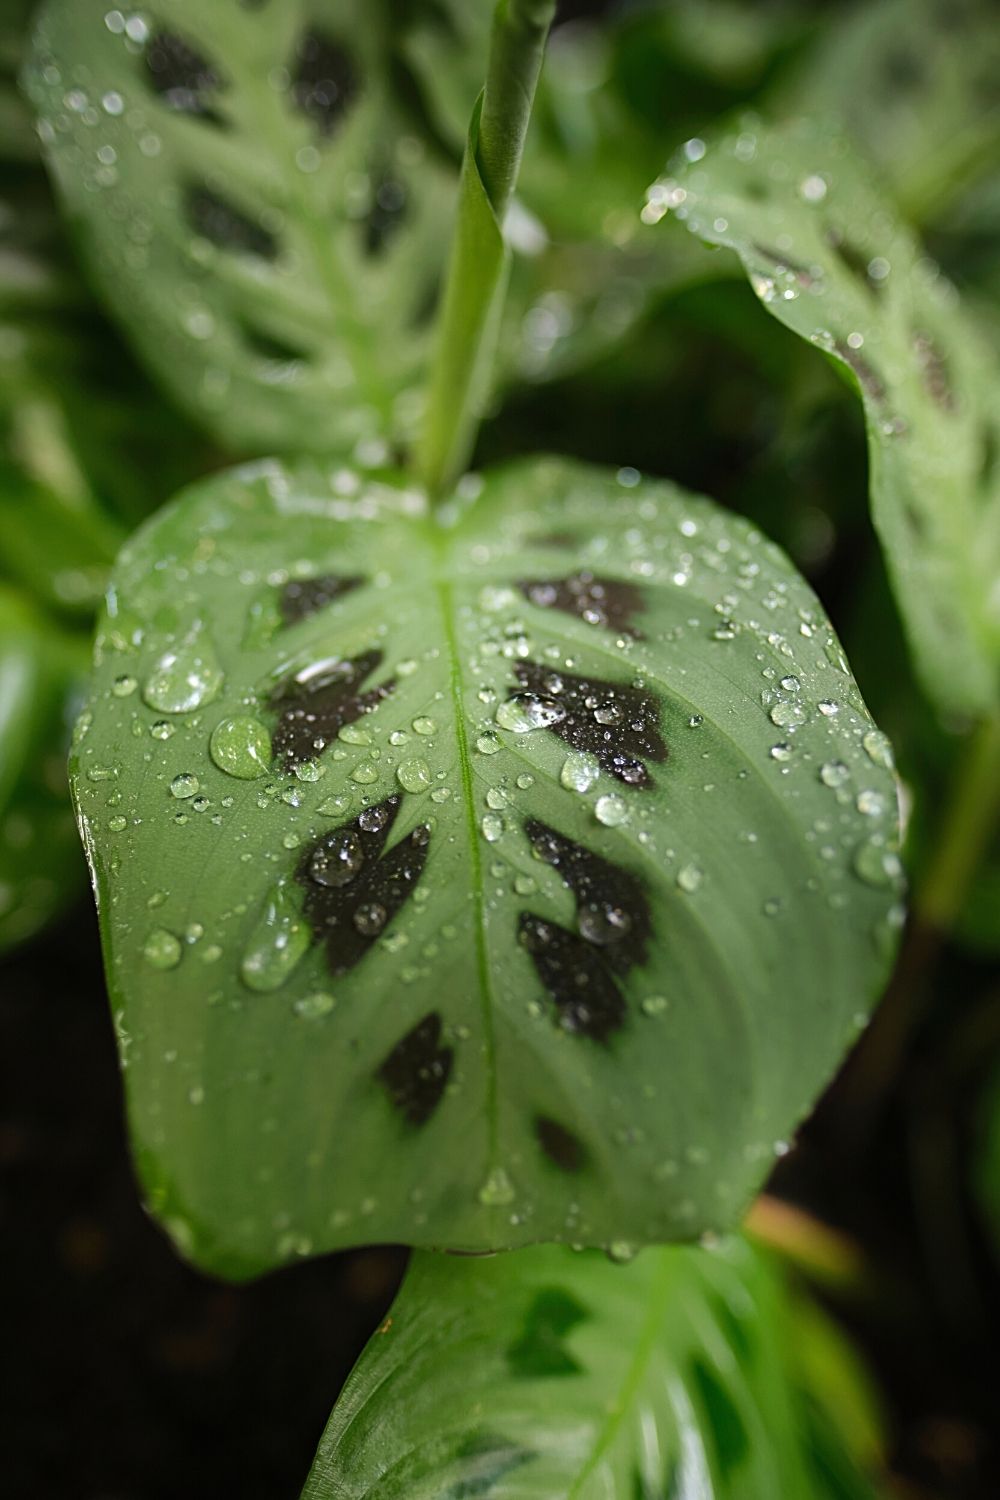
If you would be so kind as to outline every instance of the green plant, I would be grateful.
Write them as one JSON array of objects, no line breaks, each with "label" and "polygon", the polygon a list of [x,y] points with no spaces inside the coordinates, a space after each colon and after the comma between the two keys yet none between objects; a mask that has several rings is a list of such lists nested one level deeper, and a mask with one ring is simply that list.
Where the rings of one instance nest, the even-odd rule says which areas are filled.
[{"label": "green plant", "polygon": [[[876,1423],[841,1339],[739,1224],[774,1163],[867,1021],[888,976],[903,919],[897,783],[889,741],[870,716],[832,625],[808,583],[755,525],[666,481],[545,455],[466,470],[497,383],[523,374],[524,351],[502,326],[507,286],[523,319],[554,305],[567,265],[591,314],[607,263],[637,288],[624,312],[531,368],[536,379],[613,352],[662,289],[714,287],[710,317],[724,323],[735,270],[661,222],[679,216],[699,238],[736,251],[767,311],[818,348],[862,396],[869,443],[872,516],[922,692],[968,749],[971,768],[917,887],[918,919],[937,933],[955,925],[992,836],[1000,650],[994,357],[838,135],[809,123],[770,130],[746,120],[718,145],[695,136],[640,200],[661,156],[662,130],[625,114],[613,91],[541,83],[543,145],[524,177],[528,206],[561,235],[511,273],[512,199],[555,0],[500,0],[493,24],[452,4],[173,4],[134,14],[84,0],[48,0],[25,77],[48,158],[92,275],[141,360],[240,466],[200,478],[117,549],[134,504],[109,517],[75,453],[41,356],[11,386],[15,500],[4,509],[5,570],[60,615],[85,614],[116,551],[70,767],[74,800],[96,894],[137,1163],[147,1201],[185,1256],[235,1280],[339,1247],[397,1241],[429,1251],[514,1252],[480,1263],[423,1253],[334,1413],[304,1495],[872,1496]],[[78,636],[12,593],[0,602],[4,827],[28,816],[53,822],[37,847],[60,870],[68,810],[37,768],[79,669]],[[61,887],[19,861],[27,890],[0,935],[11,942],[48,918]],[[590,150],[595,204],[567,195],[560,131]],[[687,46],[682,8],[643,24],[644,45]],[[942,194],[939,178],[902,173],[900,195],[919,215]],[[457,165],[458,119],[471,76],[487,78]],[[609,144],[619,129],[633,144],[638,190]],[[36,511],[52,515],[66,558],[40,543]],[[440,226],[457,198],[457,228],[446,262]],[[984,154],[988,121],[967,144],[968,168]],[[766,27],[740,55],[768,56]],[[746,337],[767,358],[764,320]]]}]

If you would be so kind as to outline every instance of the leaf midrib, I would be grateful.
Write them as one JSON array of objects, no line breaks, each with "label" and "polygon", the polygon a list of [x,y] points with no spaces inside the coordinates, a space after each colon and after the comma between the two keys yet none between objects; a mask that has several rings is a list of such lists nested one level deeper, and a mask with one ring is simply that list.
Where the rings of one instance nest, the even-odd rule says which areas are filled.
[{"label": "leaf midrib", "polygon": [[439,575],[434,582],[441,613],[443,632],[449,659],[449,681],[465,809],[471,880],[476,963],[479,984],[486,1086],[486,1111],[488,1130],[488,1148],[487,1173],[496,1164],[498,1155],[497,1084],[494,1002],[485,920],[485,900],[481,853],[474,795],[474,777],[468,739],[468,730],[464,702],[461,661],[454,623],[453,586],[447,578]]}]

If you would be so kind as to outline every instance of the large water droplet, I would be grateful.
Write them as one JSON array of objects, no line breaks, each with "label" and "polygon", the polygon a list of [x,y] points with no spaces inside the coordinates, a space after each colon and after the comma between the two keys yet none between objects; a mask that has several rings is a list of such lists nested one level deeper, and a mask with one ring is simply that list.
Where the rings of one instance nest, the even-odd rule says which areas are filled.
[{"label": "large water droplet", "polygon": [[163,653],[146,682],[142,696],[149,706],[162,712],[174,713],[189,712],[205,705],[214,699],[222,687],[224,675],[210,640],[201,623],[196,623],[176,646]]},{"label": "large water droplet", "polygon": [[241,976],[248,988],[258,992],[272,992],[285,983],[310,946],[310,932],[293,898],[283,883],[278,883],[268,892],[262,913],[251,933],[242,957]]},{"label": "large water droplet", "polygon": [[598,821],[609,827],[621,826],[628,821],[629,814],[628,805],[623,797],[616,794],[609,794],[598,798],[595,807],[595,815]]},{"label": "large water droplet", "polygon": [[432,780],[430,768],[427,762],[420,758],[412,758],[401,762],[397,769],[396,775],[399,783],[405,791],[412,793],[422,792],[431,786]]},{"label": "large water droplet", "polygon": [[200,789],[200,784],[197,777],[191,773],[180,773],[173,778],[170,784],[170,792],[173,797],[179,800],[184,800],[194,797]]},{"label": "large water droplet", "polygon": [[600,774],[600,764],[595,756],[583,753],[575,752],[566,757],[560,773],[561,784],[568,789],[580,793],[587,793],[598,779]]},{"label": "large water droplet", "polygon": [[496,722],[503,728],[518,734],[551,727],[566,717],[565,708],[555,700],[528,693],[514,695],[499,706],[496,713]]},{"label": "large water droplet", "polygon": [[328,887],[341,887],[348,884],[358,875],[364,864],[364,855],[360,839],[355,831],[348,828],[322,841],[313,854],[309,867],[310,877],[318,884]]}]

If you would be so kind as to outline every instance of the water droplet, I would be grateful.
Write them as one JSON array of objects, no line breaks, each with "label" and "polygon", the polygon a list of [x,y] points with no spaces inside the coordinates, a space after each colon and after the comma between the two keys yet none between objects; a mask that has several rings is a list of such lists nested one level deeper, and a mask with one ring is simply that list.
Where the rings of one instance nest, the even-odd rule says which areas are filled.
[{"label": "water droplet", "polygon": [[600,777],[600,764],[596,757],[588,754],[575,752],[566,757],[560,772],[560,783],[568,789],[580,793],[587,793]]},{"label": "water droplet", "polygon": [[501,745],[496,735],[491,733],[484,733],[477,738],[476,747],[479,752],[485,755],[493,755],[499,752]]},{"label": "water droplet", "polygon": [[108,821],[108,827],[111,832],[119,832],[124,831],[127,826],[127,818],[119,814],[111,817]]},{"label": "water droplet", "polygon": [[121,698],[129,696],[134,692],[138,684],[135,677],[128,675],[120,675],[114,679],[112,686],[112,692],[114,696]]},{"label": "water droplet", "polygon": [[252,716],[240,715],[222,720],[212,733],[209,747],[212,760],[218,768],[234,778],[250,780],[267,773],[271,760],[271,740],[269,732],[261,722]]},{"label": "water droplet", "polygon": [[150,735],[155,739],[162,741],[169,739],[175,732],[176,726],[167,720],[156,720],[150,728]]},{"label": "water droplet", "polygon": [[180,773],[174,777],[170,784],[170,793],[174,798],[182,800],[194,797],[199,790],[200,784],[197,777],[190,773]]},{"label": "water droplet", "polygon": [[854,871],[867,884],[877,887],[884,887],[894,884],[901,874],[901,865],[898,855],[886,845],[883,839],[876,837],[861,843],[855,852],[854,861]]},{"label": "water droplet", "polygon": [[371,762],[362,761],[351,771],[351,779],[360,784],[372,784],[378,779],[378,770]]},{"label": "water droplet", "polygon": [[341,887],[351,882],[364,866],[364,855],[360,839],[354,831],[348,828],[324,838],[313,854],[309,867],[310,877],[318,884],[328,887]]},{"label": "water droplet", "polygon": [[634,1260],[638,1252],[638,1247],[626,1241],[616,1240],[611,1243],[607,1249],[608,1258],[617,1264],[627,1264]]},{"label": "water droplet", "polygon": [[691,894],[697,891],[703,882],[703,872],[697,865],[690,863],[680,869],[676,878],[676,883],[679,888],[686,893]]},{"label": "water droplet", "polygon": [[526,772],[519,775],[516,779],[516,784],[519,789],[526,790],[530,788],[534,783],[534,777],[529,773]]},{"label": "water droplet", "polygon": [[342,726],[338,732],[338,740],[348,744],[358,746],[369,746],[372,741],[372,736],[366,728],[355,723],[349,723]]},{"label": "water droplet", "polygon": [[507,1173],[503,1168],[498,1167],[491,1170],[486,1180],[480,1189],[478,1195],[479,1200],[484,1206],[493,1207],[505,1206],[513,1202],[516,1196],[516,1191]]},{"label": "water droplet", "polygon": [[611,827],[621,826],[627,822],[629,817],[629,809],[625,799],[617,794],[609,794],[598,798],[594,809],[597,820],[606,826]]},{"label": "water droplet", "polygon": [[145,684],[142,697],[150,707],[168,713],[190,712],[211,702],[221,689],[225,677],[210,641],[201,624],[197,623],[188,632],[179,644],[163,653]]},{"label": "water droplet", "polygon": [[876,728],[865,733],[862,741],[863,747],[869,758],[881,768],[890,770],[894,769],[894,759],[891,744],[887,736]]},{"label": "water droplet", "polygon": [[645,997],[641,1002],[641,1008],[644,1014],[648,1016],[653,1016],[661,1014],[668,1008],[669,1002],[665,996],[659,995]]},{"label": "water droplet", "polygon": [[818,174],[812,174],[803,179],[799,186],[799,193],[806,202],[813,203],[819,203],[827,196],[828,187],[823,177]]},{"label": "water droplet", "polygon": [[838,715],[840,704],[833,700],[822,700],[817,705],[821,714],[827,717],[832,717]]},{"label": "water droplet", "polygon": [[793,728],[804,723],[807,717],[805,709],[797,702],[792,701],[778,703],[771,708],[769,717],[774,724],[783,728]]},{"label": "water droplet", "polygon": [[328,1015],[335,1007],[335,997],[325,992],[314,992],[299,998],[293,1002],[292,1009],[296,1015],[305,1019],[317,1019]]},{"label": "water droplet", "polygon": [[264,993],[274,991],[285,983],[309,948],[311,940],[308,928],[293,898],[283,883],[278,883],[268,892],[262,912],[251,933],[243,954],[240,971],[243,981],[251,990]]},{"label": "water droplet", "polygon": [[356,929],[363,937],[376,937],[385,926],[388,916],[386,908],[377,902],[371,902],[360,905],[353,914],[353,923]]},{"label": "water droplet", "polygon": [[499,706],[496,713],[496,722],[503,728],[518,734],[551,727],[565,718],[565,708],[553,699],[526,693],[520,693],[514,695]]},{"label": "water droplet", "polygon": [[871,789],[863,789],[856,798],[856,804],[858,811],[867,816],[880,817],[885,811],[885,800],[879,792]]},{"label": "water droplet", "polygon": [[412,722],[412,727],[416,733],[425,737],[434,735],[437,730],[436,722],[431,718],[427,716],[422,716],[415,718]]},{"label": "water droplet", "polygon": [[498,841],[502,836],[505,830],[504,819],[496,813],[488,813],[482,818],[481,827],[484,838],[491,843]]},{"label": "water droplet", "polygon": [[770,749],[770,756],[777,761],[782,762],[787,762],[791,760],[793,755],[792,747],[786,743],[780,743],[773,745]]},{"label": "water droplet", "polygon": [[581,936],[587,941],[599,946],[607,946],[617,943],[627,936],[632,926],[632,920],[628,913],[621,908],[609,904],[591,903],[581,907],[578,916],[578,928]]},{"label": "water droplet", "polygon": [[425,760],[418,758],[412,758],[402,762],[397,769],[396,775],[399,783],[405,791],[412,793],[422,792],[431,786],[432,779],[429,765]]},{"label": "water droplet", "polygon": [[819,778],[824,785],[831,788],[836,788],[845,784],[851,775],[849,769],[842,761],[831,761],[823,764],[819,771]]},{"label": "water droplet", "polygon": [[155,969],[163,971],[175,968],[180,962],[182,955],[182,945],[180,940],[175,934],[164,928],[156,928],[148,935],[143,950],[143,955],[147,963]]}]

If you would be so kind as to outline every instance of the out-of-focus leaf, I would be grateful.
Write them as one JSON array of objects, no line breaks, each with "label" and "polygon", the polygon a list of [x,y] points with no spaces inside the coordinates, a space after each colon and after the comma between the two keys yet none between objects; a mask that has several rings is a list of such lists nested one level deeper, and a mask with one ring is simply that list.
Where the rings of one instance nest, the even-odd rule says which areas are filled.
[{"label": "out-of-focus leaf", "polygon": [[251,7],[234,0],[160,0],[140,13],[109,11],[103,0],[53,0],[43,11],[27,81],[51,164],[97,280],[139,352],[181,404],[228,443],[244,450],[331,450],[410,429],[425,352],[427,313],[436,285],[453,191],[451,177],[434,166],[401,109],[388,63],[389,28],[383,9],[357,0],[300,1]]},{"label": "out-of-focus leaf", "polygon": [[81,885],[85,869],[77,854],[65,772],[71,693],[84,674],[86,645],[58,631],[12,590],[0,587],[0,952],[36,933]]},{"label": "out-of-focus leaf", "polygon": [[690,1496],[702,1500],[871,1500],[875,1493],[848,1431],[837,1429],[838,1414],[821,1409],[830,1397],[867,1409],[842,1343],[812,1315],[800,1327],[803,1299],[791,1297],[766,1257],[738,1238],[711,1249],[649,1249],[625,1267],[597,1254],[550,1247],[474,1262],[418,1255],[387,1319],[368,1345],[337,1403],[304,1490],[302,1500],[451,1500],[474,1496],[500,1500],[651,1500]]},{"label": "out-of-focus leaf", "polygon": [[476,502],[428,513],[423,497],[393,481],[268,466],[224,475],[191,491],[138,532],[116,566],[73,776],[99,896],[110,985],[127,1057],[131,1125],[151,1203],[192,1256],[239,1276],[309,1251],[378,1240],[484,1249],[545,1239],[662,1241],[733,1223],[863,1023],[886,969],[900,912],[895,793],[888,745],[870,721],[821,606],[778,551],[740,520],[671,486],[545,460],[490,473]]},{"label": "out-of-focus leaf", "polygon": [[920,677],[929,696],[946,712],[973,717],[994,711],[1000,683],[1000,480],[1000,437],[996,416],[997,363],[963,310],[958,298],[873,186],[843,139],[806,120],[774,131],[750,128],[707,149],[697,141],[673,174],[649,189],[649,204],[661,215],[673,209],[701,239],[736,250],[765,309],[839,362],[856,384],[863,399],[868,432],[872,512]]},{"label": "out-of-focus leaf", "polygon": [[806,62],[770,106],[790,112],[837,119],[878,168],[905,214],[920,221],[941,217],[970,181],[995,165],[1000,147],[1000,31],[994,0],[863,0],[821,30]]}]

